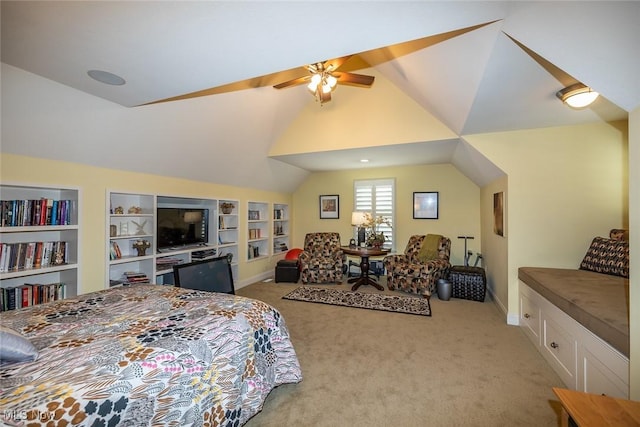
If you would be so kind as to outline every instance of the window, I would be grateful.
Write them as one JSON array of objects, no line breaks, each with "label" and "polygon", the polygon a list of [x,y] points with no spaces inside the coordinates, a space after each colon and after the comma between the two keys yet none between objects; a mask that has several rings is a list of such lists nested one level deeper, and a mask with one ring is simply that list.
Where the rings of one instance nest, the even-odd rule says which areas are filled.
[{"label": "window", "polygon": [[383,224],[379,227],[379,231],[382,231],[387,238],[385,247],[395,247],[393,227],[394,225],[394,195],[395,183],[393,179],[381,179],[377,180],[356,180],[354,183],[354,203],[355,211],[368,212],[375,216],[382,216],[389,221],[392,227]]}]

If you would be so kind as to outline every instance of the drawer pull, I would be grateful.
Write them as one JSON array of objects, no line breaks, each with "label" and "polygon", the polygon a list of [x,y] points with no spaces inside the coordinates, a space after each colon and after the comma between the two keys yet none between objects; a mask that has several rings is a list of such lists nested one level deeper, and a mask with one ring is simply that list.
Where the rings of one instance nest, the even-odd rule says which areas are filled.
[{"label": "drawer pull", "polygon": [[559,345],[555,342],[551,342],[550,345],[551,348],[555,349],[559,348]]},{"label": "drawer pull", "polygon": [[527,313],[525,313],[524,316],[524,318],[529,319],[531,316]]}]

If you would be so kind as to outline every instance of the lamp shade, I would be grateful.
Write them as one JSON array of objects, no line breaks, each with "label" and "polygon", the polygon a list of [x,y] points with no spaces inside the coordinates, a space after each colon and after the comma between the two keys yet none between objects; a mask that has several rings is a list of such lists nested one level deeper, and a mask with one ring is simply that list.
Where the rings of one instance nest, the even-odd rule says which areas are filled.
[{"label": "lamp shade", "polygon": [[352,216],[351,223],[354,226],[360,226],[365,223],[366,218],[365,217],[365,213],[363,212],[352,212]]},{"label": "lamp shade", "polygon": [[556,95],[561,101],[574,108],[582,108],[587,106],[594,102],[598,97],[599,93],[594,91],[590,88],[581,83],[576,83],[557,92]]},{"label": "lamp shade", "polygon": [[185,212],[184,217],[184,222],[187,223],[197,223],[201,221],[202,219],[202,213],[193,211],[191,212]]}]

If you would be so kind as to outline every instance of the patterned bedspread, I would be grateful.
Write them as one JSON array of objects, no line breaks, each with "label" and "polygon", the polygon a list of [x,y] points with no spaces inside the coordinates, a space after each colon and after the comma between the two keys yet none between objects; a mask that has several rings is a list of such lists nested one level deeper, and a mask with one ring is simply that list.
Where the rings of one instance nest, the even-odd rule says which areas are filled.
[{"label": "patterned bedspread", "polygon": [[302,380],[301,370],[283,318],[277,310],[263,302],[238,296],[155,285],[135,285],[86,294],[78,297],[2,314],[2,324],[27,336],[40,352],[36,362],[19,363],[0,368],[0,418],[5,425],[52,425],[113,426],[240,426],[262,409],[265,398],[274,387],[286,383],[296,383]]}]

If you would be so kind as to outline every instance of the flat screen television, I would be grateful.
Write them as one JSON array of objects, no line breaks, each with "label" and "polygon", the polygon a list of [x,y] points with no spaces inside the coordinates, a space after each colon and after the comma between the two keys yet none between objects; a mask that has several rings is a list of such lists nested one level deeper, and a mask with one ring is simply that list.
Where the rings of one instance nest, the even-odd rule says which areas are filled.
[{"label": "flat screen television", "polygon": [[160,249],[208,243],[208,235],[209,213],[208,209],[190,208],[157,208],[157,248]]},{"label": "flat screen television", "polygon": [[234,284],[230,262],[228,256],[222,256],[173,266],[174,282],[175,286],[188,289],[235,294]]}]

